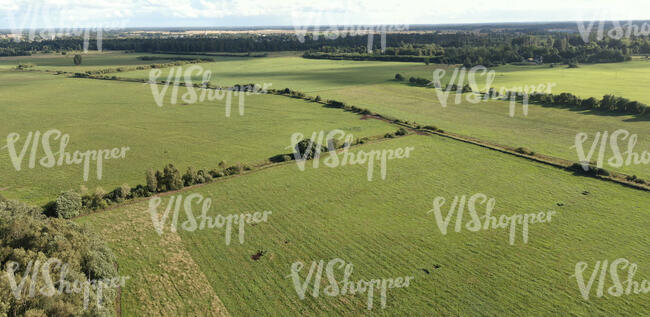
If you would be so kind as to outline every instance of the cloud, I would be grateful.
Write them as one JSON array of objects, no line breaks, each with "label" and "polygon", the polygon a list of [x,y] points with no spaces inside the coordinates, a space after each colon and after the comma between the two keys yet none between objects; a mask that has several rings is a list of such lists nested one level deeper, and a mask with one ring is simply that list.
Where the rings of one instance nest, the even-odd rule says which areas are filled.
[{"label": "cloud", "polygon": [[106,24],[127,20],[129,25],[144,25],[154,22],[158,25],[180,26],[190,20],[195,24],[208,26],[221,25],[221,19],[243,25],[248,21],[280,21],[283,25],[324,24],[432,24],[513,21],[555,21],[605,19],[649,19],[650,2],[640,2],[633,0],[620,0],[615,2],[607,0],[547,0],[543,1],[481,0],[431,1],[421,0],[316,0],[312,1],[298,0],[93,0],[89,1],[67,0],[0,0],[0,27],[9,27],[10,17],[15,21],[23,21],[23,16],[35,27],[78,25],[91,23]]}]

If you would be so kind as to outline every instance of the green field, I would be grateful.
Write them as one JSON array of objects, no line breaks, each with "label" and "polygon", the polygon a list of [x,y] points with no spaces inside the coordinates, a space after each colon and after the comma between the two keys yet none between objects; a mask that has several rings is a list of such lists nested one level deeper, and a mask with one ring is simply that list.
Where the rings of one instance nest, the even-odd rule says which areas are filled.
[{"label": "green field", "polygon": [[583,98],[594,97],[599,99],[606,94],[612,94],[645,103],[650,105],[650,62],[645,60],[635,60],[630,62],[602,64],[585,64],[576,69],[570,69],[565,65],[558,65],[552,69],[548,65],[534,66],[518,66],[508,65],[495,68],[497,75],[495,81],[495,86],[499,87],[503,86],[508,87],[527,85],[537,85],[541,83],[557,83],[552,93],[570,92]]},{"label": "green field", "polygon": [[[397,72],[408,78],[412,76],[432,79],[433,70],[440,66],[413,63],[312,60],[295,57],[280,57],[251,60],[247,61],[207,63],[200,65],[212,71],[212,84],[226,86],[238,83],[272,83],[275,89],[287,87],[325,98],[339,100],[399,119],[434,125],[446,130],[513,147],[525,147],[537,152],[573,161],[579,161],[576,150],[572,148],[577,133],[588,133],[590,142],[597,132],[607,131],[611,133],[619,129],[625,129],[639,137],[635,150],[639,154],[650,149],[650,127],[647,118],[591,111],[577,111],[530,104],[528,116],[523,117],[521,104],[517,105],[515,117],[509,117],[509,102],[503,101],[482,102],[478,104],[468,103],[464,97],[459,105],[454,104],[455,94],[450,95],[447,108],[443,108],[435,92],[431,89],[414,87],[391,80]],[[507,87],[556,83],[553,93],[572,92],[581,96],[600,96],[611,93],[643,101],[642,96],[631,93],[644,94],[648,89],[641,89],[646,82],[650,88],[650,63],[643,61],[635,61],[628,63],[585,65],[577,69],[568,69],[558,66],[552,69],[535,66],[507,66],[496,68],[497,74],[494,86],[498,88],[502,85]],[[603,166],[608,169],[636,175],[643,178],[650,178],[650,164],[625,166],[618,168]],[[148,78],[149,71],[119,73],[119,77],[136,78]],[[616,78],[604,85],[601,78]],[[627,142],[621,142],[621,148],[627,148]],[[193,78],[200,82],[201,76],[197,75]],[[446,79],[452,76],[449,69]],[[480,86],[483,79],[477,76]],[[585,143],[585,149],[592,143]],[[607,90],[614,87],[616,91]],[[612,153],[608,150],[608,158]]]},{"label": "green field", "polygon": [[[4,68],[16,66],[22,63],[30,63],[34,65],[36,70],[75,72],[82,72],[110,68],[134,66],[144,66],[172,62],[169,58],[179,56],[181,57],[200,58],[204,56],[188,55],[154,54],[146,53],[125,53],[117,51],[105,51],[103,52],[91,52],[87,53],[77,52],[70,52],[65,55],[51,53],[47,54],[37,54],[30,56],[6,57],[0,58],[0,68]],[[209,58],[226,61],[248,59],[237,57],[222,57],[210,56]],[[143,56],[155,56],[163,59],[149,61],[144,61],[137,58]],[[75,65],[73,59],[76,54],[82,55],[82,65]]]},{"label": "green field", "polygon": [[[356,315],[453,315],[546,316],[562,314],[634,316],[650,307],[644,295],[582,299],[575,279],[571,278],[576,262],[624,257],[640,265],[637,279],[648,277],[650,257],[644,252],[650,199],[646,193],[589,178],[576,177],[565,171],[440,137],[411,136],[392,141],[361,146],[363,150],[415,147],[410,159],[389,161],[387,180],[367,182],[365,166],[353,166],[299,170],[295,164],[288,164],[188,191],[184,195],[196,192],[213,199],[210,215],[272,210],[269,222],[246,228],[245,244],[224,245],[224,230],[208,229],[192,232],[178,231],[183,245],[175,254],[190,254],[192,263],[183,271],[164,270],[170,263],[160,258],[156,245],[169,238],[169,226],[161,237],[156,236],[144,202],[80,219],[105,235],[119,258],[121,273],[132,276],[134,283],[127,285],[123,310],[127,316],[159,312],[147,301],[168,302],[179,300],[175,293],[152,298],[137,296],[153,271],[162,270],[170,280],[188,280],[181,277],[205,275],[212,289],[233,316],[260,315]],[[291,263],[340,258],[355,265],[351,280],[405,276],[415,276],[410,288],[389,290],[386,309],[381,310],[377,295],[373,311],[366,311],[366,296],[317,297],[299,300],[289,276]],[[483,193],[496,199],[495,215],[507,215],[556,210],[558,215],[551,223],[530,225],[528,244],[523,244],[519,235],[514,245],[509,245],[507,230],[494,230],[441,234],[430,211],[432,199],[440,195],[451,201],[454,195],[470,195]],[[183,303],[190,302],[191,293],[178,288]],[[259,250],[267,252],[259,261],[250,258]],[[149,288],[157,294],[161,282],[154,280]],[[179,224],[185,219],[182,212]]]},{"label": "green field", "polygon": [[[238,97],[233,97],[231,118],[225,117],[225,100],[206,101],[192,105],[170,105],[170,91],[162,108],[156,105],[149,85],[119,82],[69,78],[34,72],[0,72],[0,93],[5,97],[0,106],[0,117],[9,118],[0,128],[4,140],[9,133],[19,133],[22,137],[17,143],[17,152],[21,149],[29,132],[57,129],[70,135],[67,152],[131,147],[124,160],[104,160],[102,180],[98,181],[94,175],[96,168],[91,167],[89,182],[84,182],[79,164],[46,169],[37,164],[34,169],[27,169],[29,154],[25,157],[22,170],[17,172],[12,165],[8,151],[4,148],[0,153],[0,188],[4,188],[3,195],[36,203],[43,203],[54,199],[59,192],[84,185],[91,189],[100,186],[109,191],[125,182],[133,186],[144,183],[146,170],[150,168],[159,169],[171,162],[184,172],[188,165],[198,169],[213,169],[222,159],[231,164],[240,163],[256,164],[278,154],[288,153],[292,134],[298,132],[309,136],[315,131],[341,129],[358,137],[381,135],[397,130],[386,123],[375,121],[361,121],[359,116],[300,100],[270,95],[253,95],[245,97],[245,114],[240,116],[238,110]],[[39,147],[39,159],[45,152]],[[53,143],[53,148],[58,149],[58,143]]]},{"label": "green field", "polygon": [[[231,245],[225,245],[223,229],[169,232],[157,235],[148,210],[149,199],[132,201],[74,219],[101,234],[118,258],[120,276],[131,276],[121,294],[121,316],[425,316],[635,316],[650,309],[646,294],[582,299],[573,271],[579,261],[588,262],[587,280],[596,261],[624,258],[640,265],[635,280],[650,279],[650,259],[647,240],[650,199],[648,192],[589,177],[580,176],[558,168],[445,137],[413,134],[395,139],[378,139],[353,148],[352,152],[413,147],[411,158],[388,161],[386,180],[381,180],[377,164],[372,182],[367,180],[367,165],[313,168],[310,161],[303,172],[292,162],[271,165],[176,193],[186,196],[195,192],[212,199],[211,216],[272,210],[268,222],[246,227],[245,244],[239,244],[234,231]],[[258,165],[278,154],[290,153],[291,134],[340,129],[357,137],[381,136],[399,126],[303,100],[274,95],[245,96],[245,115],[238,115],[238,98],[233,96],[231,117],[225,117],[225,100],[185,104],[180,98],[188,89],[179,88],[179,102],[171,105],[169,90],[161,108],[155,103],[150,84],[119,81],[74,78],[40,71],[51,70],[75,72],[165,62],[137,60],[137,56],[151,55],[110,52],[85,56],[83,66],[73,66],[72,57],[50,54],[16,58],[0,58],[1,136],[19,132],[18,152],[28,132],[57,129],[70,135],[68,152],[130,147],[125,159],[104,161],[102,180],[95,178],[95,167],[91,165],[89,181],[84,182],[80,165],[28,169],[30,151],[26,152],[21,172],[14,169],[7,148],[0,149],[0,194],[38,205],[52,200],[63,190],[100,186],[109,191],[122,184],[145,184],[145,170],[173,163],[183,174],[188,166],[212,170],[221,161]],[[444,109],[433,90],[393,81],[394,74],[429,78],[438,66],[414,63],[311,60],[283,52],[265,58],[217,58],[216,62],[198,64],[212,71],[212,85],[271,83],[274,89],[290,88],[327,99],[335,99],[391,117],[437,127],[488,142],[527,149],[577,162],[574,138],[579,131],[589,133],[588,148],[595,132],[623,129],[639,135],[636,152],[650,151],[650,124],[642,118],[530,105],[528,116],[524,116],[518,103],[515,117],[509,117],[507,101],[453,104],[453,93]],[[513,86],[557,81],[557,91],[597,97],[611,93],[642,101],[649,62],[636,61],[616,64],[584,65],[577,69],[507,66],[497,68],[497,84]],[[410,287],[388,290],[387,307],[382,310],[376,293],[372,311],[366,309],[367,295],[308,298],[300,300],[288,275],[293,262],[328,261],[337,257],[355,266],[351,280],[413,276]],[[441,234],[431,210],[433,198],[478,194],[496,198],[494,216],[557,211],[551,223],[530,225],[528,244],[522,243],[520,226],[514,246],[509,244],[507,229],[453,232],[454,218],[446,235]],[[650,165],[635,165],[618,168],[607,168],[650,179]],[[122,77],[148,79],[149,70],[110,74]],[[11,69],[20,62],[34,63],[37,71],[22,72]],[[172,194],[161,194],[163,211]],[[617,73],[619,80],[602,79]],[[188,219],[181,211],[178,224]],[[45,153],[39,146],[37,161]],[[264,250],[258,261],[251,257]]]}]

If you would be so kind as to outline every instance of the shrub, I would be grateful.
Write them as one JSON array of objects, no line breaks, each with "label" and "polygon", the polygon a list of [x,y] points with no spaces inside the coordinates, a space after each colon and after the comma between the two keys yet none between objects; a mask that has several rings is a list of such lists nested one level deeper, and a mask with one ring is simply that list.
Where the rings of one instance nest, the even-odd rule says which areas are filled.
[{"label": "shrub", "polygon": [[317,95],[314,100],[314,101],[319,102],[322,100],[320,96],[318,95]]},{"label": "shrub", "polygon": [[386,133],[384,136],[384,138],[394,138],[394,135],[390,133]]},{"label": "shrub", "polygon": [[22,70],[29,68],[33,68],[35,65],[31,63],[20,63],[16,68],[16,69],[21,70]]},{"label": "shrub", "polygon": [[148,186],[138,185],[136,187],[131,189],[131,197],[135,198],[142,197],[150,197],[152,193],[149,189]]},{"label": "shrub", "polygon": [[[163,169],[162,178],[164,187],[168,191],[178,190],[183,188],[183,181],[180,172],[175,168],[173,164],[169,164]],[[159,184],[160,187],[160,181]]]},{"label": "shrub", "polygon": [[196,183],[197,175],[193,169],[192,167],[188,167],[188,168],[186,172],[182,177],[184,185],[185,186],[191,186],[195,184]]},{"label": "shrub", "polygon": [[[37,260],[43,262],[49,258],[56,258],[67,265],[67,273],[62,275],[66,282],[90,280],[112,279],[117,277],[115,257],[102,239],[96,234],[68,220],[53,218],[46,219],[42,214],[33,212],[41,209],[13,201],[0,203],[0,256],[0,277],[0,316],[113,316],[117,292],[113,289],[104,288],[102,308],[92,304],[94,298],[98,298],[95,288],[88,288],[90,303],[87,310],[83,310],[83,296],[67,292],[52,297],[38,296],[29,296],[29,281],[25,286],[20,301],[13,296],[8,281],[5,277],[8,273],[5,264],[10,261],[16,261],[20,266],[16,276],[22,278],[27,266]],[[55,276],[51,276],[57,286],[60,277],[57,272]],[[41,278],[36,290],[43,285]],[[56,270],[56,263],[50,267]]]},{"label": "shrub", "polygon": [[526,148],[522,147],[519,147],[515,149],[515,153],[516,152],[523,154],[529,155],[533,155],[536,153],[532,151],[531,151]]},{"label": "shrub", "polygon": [[[310,139],[303,139],[296,144],[293,151],[301,157],[304,157],[305,160],[309,160],[314,158],[317,152],[316,148],[317,144]],[[325,146],[321,146],[320,152],[327,152],[327,148]]]},{"label": "shrub", "polygon": [[94,193],[92,194],[90,204],[90,208],[94,210],[97,209],[102,209],[106,207],[107,207],[107,203],[104,199],[104,198],[106,194],[105,190],[101,187],[97,187]]},{"label": "shrub", "polygon": [[153,170],[154,169],[149,169],[146,174],[146,179],[147,187],[150,192],[156,192],[156,191],[158,187],[157,179]]},{"label": "shrub", "polygon": [[213,169],[208,172],[212,177],[213,178],[219,178],[224,176],[224,173],[220,171],[215,170]]},{"label": "shrub", "polygon": [[77,193],[73,191],[68,191],[60,193],[55,202],[56,216],[59,218],[69,219],[78,216],[82,207],[82,201],[81,196]]},{"label": "shrub", "polygon": [[402,75],[398,73],[398,74],[395,75],[395,80],[399,81],[403,81],[406,79],[402,76],[404,75]]},{"label": "shrub", "polygon": [[573,163],[572,165],[567,168],[569,170],[579,174],[594,176],[610,176],[611,174],[610,172],[605,169],[599,168],[596,166],[592,164],[587,165],[587,170],[584,169],[582,164],[580,163]]},{"label": "shrub", "polygon": [[423,127],[424,130],[428,130],[436,132],[442,132],[440,133],[444,132],[444,131],[434,126],[428,125]]},{"label": "shrub", "polygon": [[235,166],[231,166],[225,169],[223,173],[227,176],[232,175],[239,174],[241,171],[241,169],[239,165],[233,165]]},{"label": "shrub", "polygon": [[227,165],[226,161],[222,161],[224,160],[220,161],[218,164],[218,167],[222,168],[220,169],[225,169]]}]

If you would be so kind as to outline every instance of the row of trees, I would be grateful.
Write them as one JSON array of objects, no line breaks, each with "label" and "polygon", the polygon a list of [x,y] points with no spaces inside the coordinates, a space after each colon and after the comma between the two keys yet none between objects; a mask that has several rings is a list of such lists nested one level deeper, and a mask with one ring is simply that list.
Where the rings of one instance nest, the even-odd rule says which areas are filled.
[{"label": "row of trees", "polygon": [[183,175],[173,164],[168,164],[161,170],[155,170],[151,169],[146,172],[146,185],[138,185],[132,188],[128,184],[124,184],[109,192],[100,187],[96,188],[94,192],[89,192],[87,188],[82,187],[79,192],[71,190],[60,193],[56,200],[45,205],[42,213],[49,217],[70,219],[99,209],[103,209],[113,204],[120,203],[134,198],[149,197],[157,193],[179,190],[185,187],[211,182],[216,178],[238,174],[245,170],[250,170],[251,166],[239,164],[228,166],[222,160],[216,168],[209,171],[195,169],[190,166]]},{"label": "row of trees", "polygon": [[[571,93],[550,94],[534,92],[527,96],[529,102],[547,105],[598,110],[603,111],[624,113],[642,116],[650,114],[650,107],[643,103],[612,95],[606,95],[600,100],[593,97],[583,99]],[[412,85],[421,87],[442,88],[439,83],[433,83],[426,78],[410,77],[408,82]],[[488,93],[493,98],[501,97],[508,99],[512,97],[523,101],[524,95],[520,92],[516,92],[508,91],[502,96],[492,87]],[[457,92],[459,87],[455,84],[448,84],[444,89],[453,92]],[[462,93],[473,92],[468,83],[459,88]],[[395,80],[400,81],[405,81],[404,75],[399,74],[395,74]]]},{"label": "row of trees", "polygon": [[[642,54],[650,54],[650,38],[641,36],[624,39],[615,39],[607,38],[586,43],[579,34],[573,33],[546,32],[541,30],[522,35],[519,31],[485,30],[481,33],[456,30],[450,32],[412,33],[392,33],[386,36],[386,46],[382,48],[379,40],[373,41],[372,48],[373,54],[368,54],[368,34],[348,35],[341,34],[335,38],[319,35],[307,34],[303,40],[294,34],[268,34],[264,35],[244,34],[199,35],[195,36],[152,38],[135,37],[123,38],[104,38],[102,42],[103,49],[142,52],[162,52],[185,53],[218,52],[243,53],[275,51],[309,51],[330,54],[345,54],[349,57],[361,58],[361,57],[390,60],[400,60],[404,58],[429,57],[435,62],[440,58],[439,62],[457,64],[468,63],[474,65],[480,64],[485,65],[518,62],[526,59],[543,57],[544,61],[556,63],[574,60],[585,63],[621,61],[631,55]],[[83,40],[80,36],[50,40],[16,42],[8,40],[0,40],[0,53],[11,55],[29,54],[30,52],[78,50],[83,47]],[[97,41],[91,39],[88,43],[91,50],[97,49]]]},{"label": "row of trees", "polygon": [[[543,46],[533,48],[513,46],[505,44],[489,46],[470,46],[441,48],[437,50],[427,49],[418,49],[415,53],[410,43],[407,47],[389,47],[382,54],[379,50],[369,54],[365,51],[357,52],[350,52],[346,49],[335,49],[329,48],[324,51],[310,51],[303,54],[304,58],[319,59],[395,61],[452,64],[461,64],[467,67],[482,65],[490,67],[503,64],[524,62],[530,58],[547,63],[597,63],[620,62],[630,60],[632,50],[625,48],[613,48],[606,45],[604,41],[599,44],[572,46],[561,49]],[[434,54],[432,55],[413,55],[413,53],[424,54]]]}]

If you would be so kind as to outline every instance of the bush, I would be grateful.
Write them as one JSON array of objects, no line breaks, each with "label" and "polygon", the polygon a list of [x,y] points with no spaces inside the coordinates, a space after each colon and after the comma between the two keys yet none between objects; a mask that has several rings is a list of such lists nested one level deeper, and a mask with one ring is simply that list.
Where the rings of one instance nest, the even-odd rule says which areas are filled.
[{"label": "bush", "polygon": [[582,164],[580,163],[573,163],[572,165],[567,168],[567,169],[576,173],[585,175],[594,176],[610,176],[611,174],[610,172],[605,169],[599,168],[596,166],[592,164],[587,165],[587,170],[584,169]]},{"label": "bush", "polygon": [[[92,303],[97,297],[96,289],[88,288],[90,303],[87,310],[83,309],[83,296],[64,292],[51,297],[39,296],[29,296],[29,282],[26,282],[20,301],[13,296],[7,278],[6,265],[10,260],[19,263],[19,269],[15,273],[18,279],[23,277],[27,266],[37,260],[43,262],[50,258],[55,258],[68,265],[66,274],[62,276],[66,282],[107,279],[112,279],[118,276],[115,257],[102,239],[96,234],[68,220],[53,218],[44,218],[38,207],[32,207],[16,201],[0,203],[0,265],[0,316],[115,316],[116,289],[103,288],[103,304],[101,308]],[[60,277],[58,273],[51,276],[56,286]],[[36,293],[43,286],[41,278],[37,286]],[[55,263],[50,269],[56,268]]]},{"label": "bush", "polygon": [[192,185],[196,184],[197,175],[194,171],[192,167],[188,167],[187,171],[186,172],[182,177],[184,185],[185,186],[192,186]]},{"label": "bush", "polygon": [[146,174],[146,179],[147,187],[149,192],[156,192],[158,187],[157,179],[153,170],[154,169],[149,169]]},{"label": "bush", "polygon": [[403,128],[399,128],[395,133],[396,136],[403,136],[408,134],[407,130]]},{"label": "bush", "polygon": [[60,193],[55,202],[56,217],[60,218],[69,219],[78,216],[82,207],[82,201],[81,196],[77,193],[73,191],[68,191]]},{"label": "bush", "polygon": [[434,126],[429,125],[425,126],[421,129],[428,130],[436,132],[440,132],[440,133],[444,132],[444,131]]},{"label": "bush", "polygon": [[384,136],[384,138],[394,138],[394,135],[390,133],[386,133]]},{"label": "bush", "polygon": [[149,197],[153,194],[152,193],[147,186],[139,185],[135,186],[137,187],[131,189],[131,197],[135,198],[144,197]]},{"label": "bush", "polygon": [[[301,157],[304,157],[305,160],[312,160],[315,156],[317,151],[316,146],[320,146],[314,142],[310,139],[303,139],[296,144],[294,148],[294,152]],[[320,153],[327,152],[327,148],[321,145]]]},{"label": "bush", "polygon": [[235,166],[231,166],[225,169],[223,173],[227,176],[233,175],[240,174],[241,170],[240,166],[238,165],[233,165]]},{"label": "bush", "polygon": [[536,153],[532,151],[531,151],[526,148],[522,147],[519,147],[515,149],[515,153],[516,152],[523,154],[529,155],[533,155]]},{"label": "bush", "polygon": [[644,184],[647,182],[644,180],[639,178],[638,179],[636,175],[631,175],[633,176],[628,176],[627,175],[626,180],[634,182],[638,184]]},{"label": "bush", "polygon": [[179,171],[175,168],[173,164],[168,164],[164,169],[162,175],[162,188],[160,180],[158,183],[159,188],[159,192],[168,191],[178,190],[183,188],[183,180],[181,175]]},{"label": "bush", "polygon": [[395,80],[399,81],[403,81],[406,79],[402,76],[404,75],[402,75],[398,73],[398,74],[395,75]]}]

